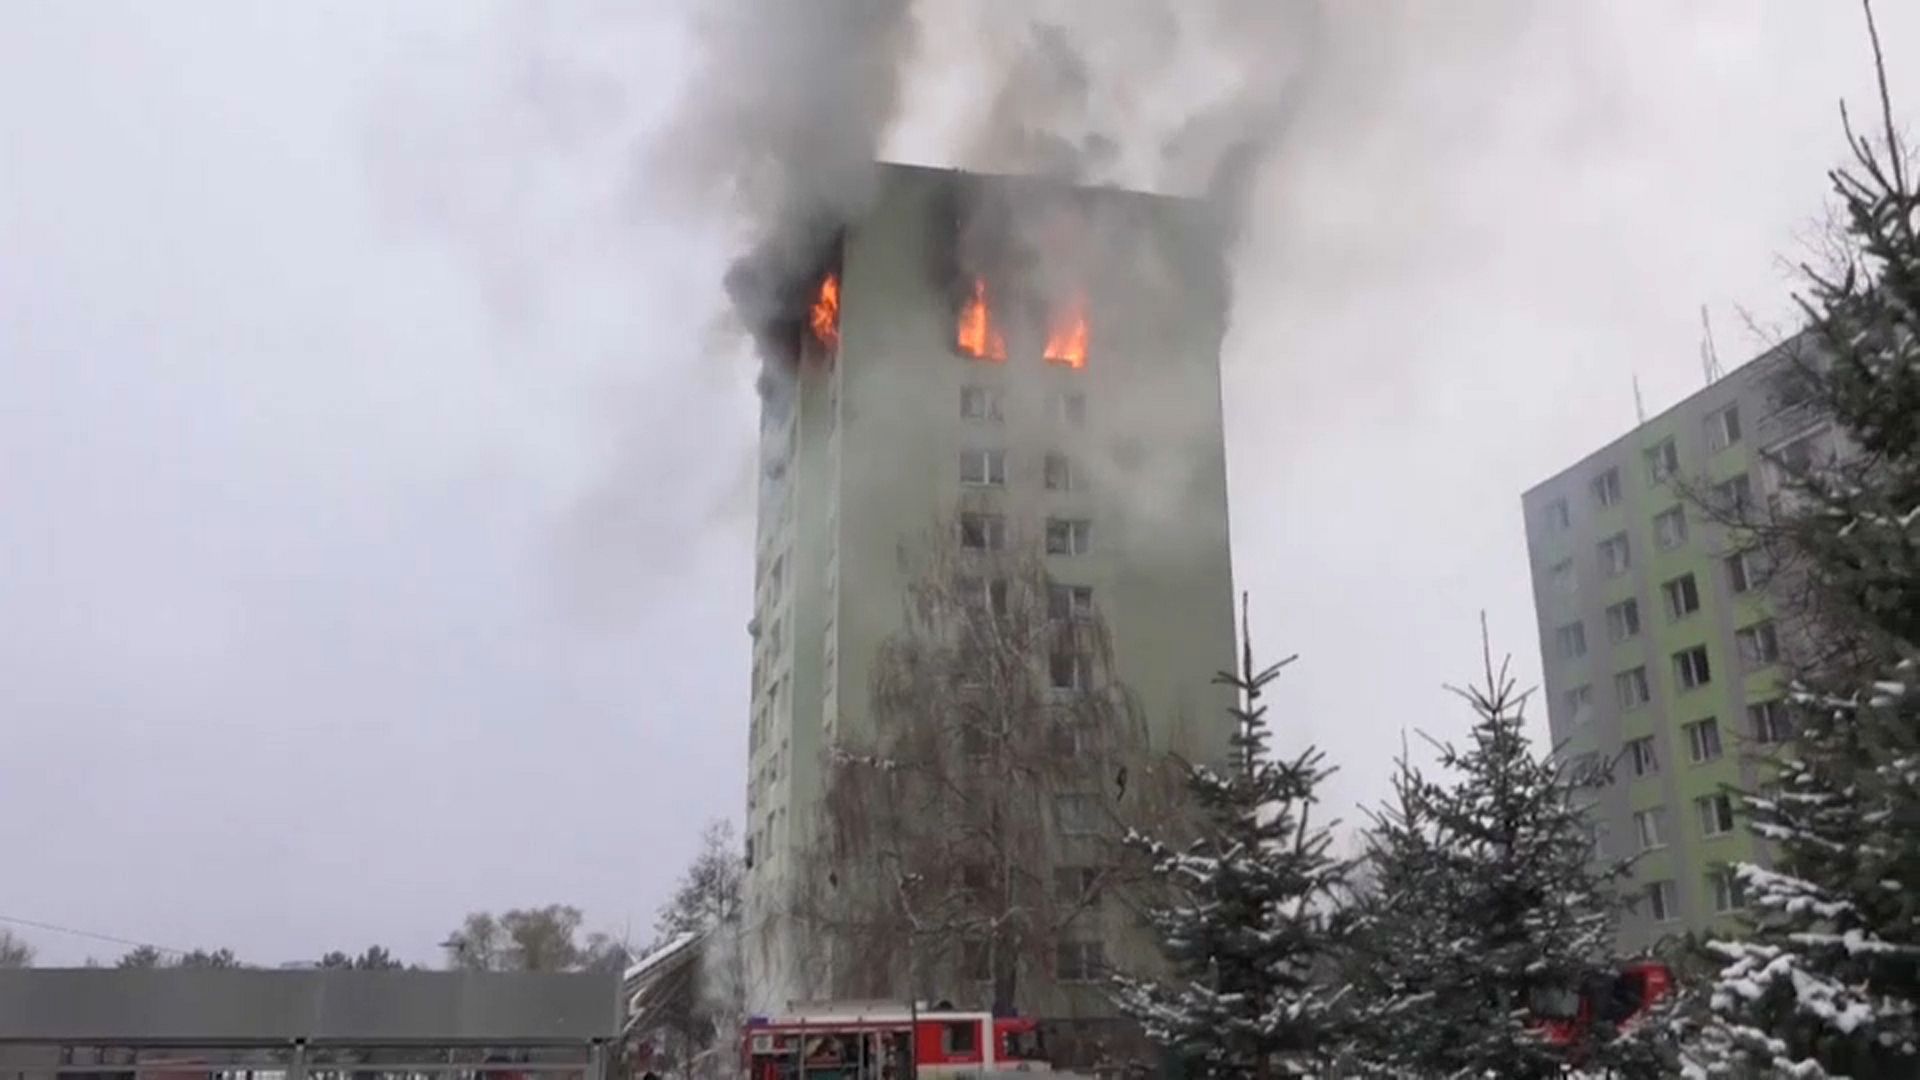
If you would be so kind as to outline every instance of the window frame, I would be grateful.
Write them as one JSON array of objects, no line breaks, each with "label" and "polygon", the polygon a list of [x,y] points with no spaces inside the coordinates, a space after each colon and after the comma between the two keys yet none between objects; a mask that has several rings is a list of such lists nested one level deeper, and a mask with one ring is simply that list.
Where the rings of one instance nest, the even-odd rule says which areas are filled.
[{"label": "window frame", "polygon": [[1736,647],[1743,663],[1749,669],[1771,666],[1780,662],[1780,652],[1776,619],[1761,619],[1735,631]]},{"label": "window frame", "polygon": [[[1599,558],[1604,578],[1611,580],[1624,576],[1632,571],[1632,556],[1631,545],[1627,532],[1621,531],[1603,539],[1598,544]],[[1611,556],[1614,551],[1619,552],[1617,561]]]},{"label": "window frame", "polygon": [[1724,754],[1724,743],[1719,732],[1717,717],[1708,717],[1682,725],[1688,737],[1689,762],[1694,765],[1706,764],[1720,759]]},{"label": "window frame", "polygon": [[[1651,701],[1651,681],[1644,664],[1615,673],[1616,699],[1623,713],[1649,705]],[[1637,693],[1634,700],[1630,701],[1621,693],[1621,689],[1627,686],[1637,687]]]},{"label": "window frame", "polygon": [[1623,489],[1618,466],[1610,466],[1596,475],[1589,483],[1589,491],[1598,507],[1604,509],[1619,505],[1623,500]]},{"label": "window frame", "polygon": [[1638,609],[1637,597],[1629,597],[1605,608],[1608,625],[1609,641],[1615,644],[1627,642],[1639,636],[1642,630]]},{"label": "window frame", "polygon": [[1561,660],[1568,661],[1584,657],[1588,653],[1583,619],[1576,619],[1555,629],[1556,650]]},{"label": "window frame", "polygon": [[1709,649],[1704,643],[1684,648],[1672,654],[1676,682],[1682,692],[1687,692],[1711,685],[1713,678]]},{"label": "window frame", "polygon": [[1712,839],[1732,835],[1736,828],[1735,813],[1731,796],[1723,791],[1696,797],[1694,801],[1697,819],[1703,838]]},{"label": "window frame", "polygon": [[[1663,582],[1661,586],[1664,604],[1670,623],[1678,623],[1696,615],[1703,607],[1696,575],[1689,571]],[[1690,601],[1690,605],[1683,611],[1681,601]]]},{"label": "window frame", "polygon": [[1652,735],[1626,740],[1623,748],[1629,760],[1629,765],[1633,778],[1638,779],[1658,775],[1660,771],[1658,749]]},{"label": "window frame", "polygon": [[1639,853],[1647,853],[1656,851],[1669,847],[1670,841],[1665,834],[1667,830],[1664,820],[1664,806],[1655,806],[1633,812],[1632,816]]},{"label": "window frame", "polygon": [[[1087,518],[1048,518],[1046,524],[1045,551],[1047,555],[1074,557],[1082,557],[1091,553],[1091,520]],[[1058,547],[1055,542],[1057,535],[1066,538]]]},{"label": "window frame", "polygon": [[[1689,538],[1689,531],[1684,506],[1677,504],[1653,516],[1653,521],[1656,549],[1663,551],[1672,551],[1685,546]],[[1669,530],[1664,527],[1665,522],[1676,523],[1673,529]]]},{"label": "window frame", "polygon": [[1665,483],[1679,472],[1679,459],[1676,440],[1671,436],[1645,449],[1649,480],[1654,485]]},{"label": "window frame", "polygon": [[1717,453],[1737,444],[1743,440],[1744,436],[1738,401],[1711,412],[1706,419],[1706,441],[1710,452]]}]

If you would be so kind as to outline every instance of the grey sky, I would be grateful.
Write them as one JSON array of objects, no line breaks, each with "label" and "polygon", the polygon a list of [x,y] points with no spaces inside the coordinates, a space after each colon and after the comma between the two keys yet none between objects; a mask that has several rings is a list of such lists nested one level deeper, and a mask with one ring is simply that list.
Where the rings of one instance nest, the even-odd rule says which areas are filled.
[{"label": "grey sky", "polygon": [[[446,3],[8,5],[0,25],[0,912],[172,946],[228,946],[260,963],[382,942],[417,960],[469,909],[558,901],[581,904],[596,927],[643,932],[707,817],[737,815],[743,788],[754,363],[724,322],[718,275],[734,248],[723,227],[655,197],[632,161],[682,93],[691,44],[679,9]],[[1841,151],[1834,100],[1871,101],[1864,31],[1851,3],[1643,3],[1467,6],[1444,17],[1393,8],[1334,28],[1338,76],[1307,92],[1252,207],[1226,364],[1237,582],[1255,593],[1258,643],[1305,654],[1276,699],[1286,741],[1319,739],[1343,767],[1334,803],[1377,796],[1402,725],[1457,732],[1464,721],[1437,686],[1473,674],[1479,608],[1527,680],[1538,671],[1517,494],[1632,423],[1632,372],[1655,410],[1699,386],[1697,305],[1711,304],[1724,359],[1753,351],[1733,305],[1784,318],[1786,283],[1776,261],[1823,203],[1824,169]],[[938,162],[945,115],[965,112],[966,65],[950,63],[889,145],[899,154]],[[1895,58],[1920,43],[1920,10],[1886,4],[1882,31]],[[116,947],[27,929],[48,962],[116,954]],[[1895,100],[1920,109],[1920,75],[1895,71]]]}]

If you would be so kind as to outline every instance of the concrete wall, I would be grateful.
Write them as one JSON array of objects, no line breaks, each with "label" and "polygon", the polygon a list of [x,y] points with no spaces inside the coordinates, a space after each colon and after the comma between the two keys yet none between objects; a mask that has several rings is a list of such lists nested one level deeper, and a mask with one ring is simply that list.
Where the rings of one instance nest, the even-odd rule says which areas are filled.
[{"label": "concrete wall", "polygon": [[622,1022],[618,978],[611,974],[385,972],[344,970],[280,971],[205,969],[32,969],[0,972],[0,1041],[211,1044],[228,1041],[296,1040],[371,1043],[567,1044],[616,1039]]}]

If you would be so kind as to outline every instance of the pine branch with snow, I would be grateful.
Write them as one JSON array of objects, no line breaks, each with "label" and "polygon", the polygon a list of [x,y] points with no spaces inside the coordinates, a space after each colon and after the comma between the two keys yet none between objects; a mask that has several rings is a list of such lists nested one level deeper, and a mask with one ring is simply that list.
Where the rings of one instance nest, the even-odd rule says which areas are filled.
[{"label": "pine branch with snow", "polygon": [[1339,1031],[1342,992],[1327,979],[1338,930],[1328,906],[1349,868],[1330,854],[1331,833],[1311,819],[1318,785],[1331,773],[1318,749],[1275,760],[1268,751],[1270,733],[1261,696],[1291,659],[1261,669],[1247,647],[1240,672],[1216,677],[1239,692],[1231,764],[1221,772],[1195,765],[1187,781],[1201,818],[1200,837],[1183,846],[1135,833],[1128,842],[1150,859],[1165,901],[1149,913],[1172,977],[1116,976],[1116,1003],[1197,1077],[1305,1076],[1320,1072]]}]

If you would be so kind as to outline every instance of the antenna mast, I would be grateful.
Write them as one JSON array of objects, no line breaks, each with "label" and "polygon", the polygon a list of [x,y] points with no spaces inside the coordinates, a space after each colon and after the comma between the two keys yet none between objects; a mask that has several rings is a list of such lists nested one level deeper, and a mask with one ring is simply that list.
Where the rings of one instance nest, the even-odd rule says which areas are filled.
[{"label": "antenna mast", "polygon": [[1718,357],[1710,322],[1708,307],[1702,303],[1700,310],[1703,333],[1700,349],[1703,374],[1706,384],[1710,386],[1721,378],[1724,373]]}]

